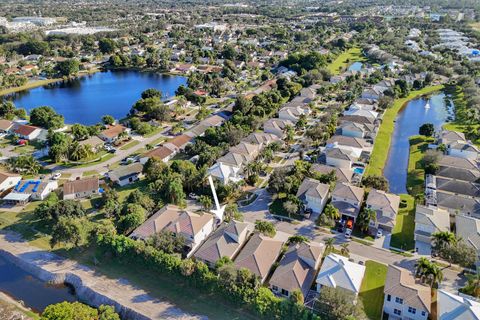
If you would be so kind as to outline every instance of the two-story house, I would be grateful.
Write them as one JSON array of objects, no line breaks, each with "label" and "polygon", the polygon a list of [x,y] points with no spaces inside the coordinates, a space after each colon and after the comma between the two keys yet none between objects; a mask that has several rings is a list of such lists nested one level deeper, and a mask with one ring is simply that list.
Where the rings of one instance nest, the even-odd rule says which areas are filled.
[{"label": "two-story house", "polygon": [[366,202],[366,207],[375,211],[376,211],[376,220],[373,220],[370,222],[370,226],[376,229],[380,228],[386,231],[392,231],[395,224],[396,218],[399,208],[400,202],[400,198],[398,195],[387,193],[381,190],[371,189],[367,197]]},{"label": "two-story house", "polygon": [[349,184],[345,183],[337,183],[335,188],[332,194],[332,199],[331,204],[340,211],[339,212],[343,219],[353,219],[354,222],[358,216],[360,210],[364,195],[364,189],[359,187],[353,186]]},{"label": "two-story house", "polygon": [[280,261],[278,266],[270,279],[269,284],[271,289],[274,293],[288,298],[294,290],[300,290],[305,298],[306,297],[315,279],[316,273],[319,267],[324,249],[324,244],[312,243],[291,244],[284,256]]},{"label": "two-story house", "polygon": [[310,178],[305,178],[299,188],[296,195],[304,204],[307,209],[311,209],[315,213],[320,214],[323,210],[327,201],[328,201],[329,189],[330,186],[326,184],[320,183],[320,181]]},{"label": "two-story house", "polygon": [[253,225],[246,223],[236,221],[232,221],[229,223],[223,223],[216,231],[215,230],[193,255],[198,260],[202,261],[212,268],[214,267],[216,262],[222,258],[226,257],[233,261],[236,256],[247,241],[253,230]]},{"label": "two-story house", "polygon": [[173,205],[166,205],[159,210],[130,234],[131,238],[146,240],[155,234],[163,231],[167,231],[171,232],[177,236],[181,236],[185,238],[186,242],[186,247],[184,252],[189,258],[193,253],[214,229],[214,216],[208,213],[195,213],[184,210],[177,206]]},{"label": "two-story house", "polygon": [[389,319],[408,320],[426,320],[429,316],[431,308],[431,289],[429,286],[419,283],[408,270],[395,266],[389,264],[384,290],[384,299],[383,312],[389,315]]},{"label": "two-story house", "polygon": [[437,232],[450,231],[450,215],[448,211],[436,207],[417,204],[416,206],[414,240],[415,238],[415,251],[421,255],[430,255],[432,246],[432,235]]}]

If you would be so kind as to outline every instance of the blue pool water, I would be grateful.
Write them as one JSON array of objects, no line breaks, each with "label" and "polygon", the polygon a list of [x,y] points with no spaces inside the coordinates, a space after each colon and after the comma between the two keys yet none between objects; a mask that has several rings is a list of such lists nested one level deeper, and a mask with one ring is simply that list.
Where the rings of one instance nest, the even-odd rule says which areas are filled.
[{"label": "blue pool water", "polygon": [[359,174],[363,174],[364,172],[364,168],[356,167],[353,169],[354,173]]}]

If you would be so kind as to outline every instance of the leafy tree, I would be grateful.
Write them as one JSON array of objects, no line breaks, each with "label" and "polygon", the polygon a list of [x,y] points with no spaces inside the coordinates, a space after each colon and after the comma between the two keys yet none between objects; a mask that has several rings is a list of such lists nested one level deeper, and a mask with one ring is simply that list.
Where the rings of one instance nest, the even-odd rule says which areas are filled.
[{"label": "leafy tree", "polygon": [[201,195],[198,200],[202,205],[203,209],[207,211],[211,209],[213,204],[212,198],[209,196],[205,195]]},{"label": "leafy tree", "polygon": [[356,304],[350,303],[356,299],[352,294],[344,290],[327,287],[323,287],[318,298],[316,300],[316,306],[322,315],[322,319],[331,320],[343,319],[345,320],[351,317],[358,319],[367,319],[363,307],[362,301],[358,298]]},{"label": "leafy tree", "polygon": [[293,235],[288,238],[288,244],[294,244],[307,243],[311,241],[306,237],[301,235],[300,235]]},{"label": "leafy tree", "polygon": [[283,206],[283,208],[288,215],[290,217],[298,212],[299,208],[298,204],[292,201],[285,201],[282,206]]},{"label": "leafy tree", "polygon": [[102,305],[98,308],[98,310],[86,305],[79,302],[69,302],[65,301],[60,303],[50,305],[46,307],[41,316],[39,320],[73,320],[71,319],[80,320],[120,320],[119,314],[117,314],[112,306]]},{"label": "leafy tree", "polygon": [[153,210],[155,206],[155,202],[146,194],[137,189],[130,193],[126,200],[127,203],[132,204],[137,204],[141,206],[147,211],[149,212]]},{"label": "leafy tree", "polygon": [[421,125],[419,129],[419,134],[422,135],[429,137],[433,136],[433,135],[435,131],[434,125],[431,123],[426,123],[422,125]]},{"label": "leafy tree", "polygon": [[158,249],[163,251],[167,253],[181,253],[186,244],[186,239],[181,235],[177,235],[170,231],[162,231],[155,234],[148,239],[147,243]]},{"label": "leafy tree", "polygon": [[106,125],[113,125],[115,122],[115,118],[113,116],[109,115],[104,115],[102,118],[102,122]]},{"label": "leafy tree", "polygon": [[448,261],[452,263],[458,264],[466,268],[471,267],[474,265],[477,259],[477,251],[472,247],[468,245],[462,240],[461,241],[457,241],[446,244],[440,247],[437,252],[438,252],[439,256]]},{"label": "leafy tree", "polygon": [[382,176],[378,176],[370,175],[372,176],[367,176],[362,179],[362,183],[365,187],[370,188],[371,188],[383,191],[388,192],[389,188],[388,180],[384,177]]},{"label": "leafy tree", "polygon": [[103,38],[101,39],[100,39],[98,44],[100,51],[104,54],[110,54],[114,52],[116,48],[116,44],[114,40],[107,38]]},{"label": "leafy tree", "polygon": [[330,203],[326,205],[324,209],[323,214],[330,219],[336,220],[340,218],[340,214],[338,209],[331,204]]},{"label": "leafy tree", "polygon": [[89,131],[88,127],[85,126],[77,123],[77,124],[72,125],[71,130],[72,135],[74,136],[75,140],[79,141],[87,139],[90,135],[90,131]]},{"label": "leafy tree", "polygon": [[224,219],[226,222],[230,222],[231,220],[242,221],[243,221],[243,217],[239,210],[238,209],[238,205],[235,203],[231,203],[226,205],[224,213]]},{"label": "leafy tree", "polygon": [[266,236],[273,238],[276,234],[276,229],[273,223],[266,221],[260,220],[256,220],[255,223],[255,229],[256,231],[261,233]]},{"label": "leafy tree", "polygon": [[54,226],[52,230],[50,242],[52,248],[57,244],[63,242],[63,243],[72,244],[77,247],[87,242],[88,232],[87,225],[88,227],[88,222],[84,219],[75,218],[67,217],[60,217]]},{"label": "leafy tree", "polygon": [[293,291],[289,297],[290,301],[293,303],[297,305],[303,306],[304,304],[304,297],[302,292],[298,289],[297,289]]},{"label": "leafy tree", "polygon": [[118,227],[119,232],[126,234],[130,233],[144,222],[146,218],[146,214],[145,210],[141,205],[137,204],[127,204],[124,211],[125,211],[118,221]]},{"label": "leafy tree", "polygon": [[147,89],[141,93],[141,97],[142,99],[153,98],[160,98],[162,97],[162,93],[158,90],[154,88],[149,88],[151,89]]},{"label": "leafy tree", "polygon": [[464,287],[460,289],[461,292],[472,296],[476,298],[480,298],[480,275],[478,272],[475,275],[469,274],[466,275],[467,279],[467,283]]},{"label": "leafy tree", "polygon": [[61,61],[57,63],[56,68],[57,72],[62,76],[66,76],[66,77],[78,75],[80,64],[78,60],[74,59],[66,59],[68,60]]},{"label": "leafy tree", "polygon": [[370,208],[365,207],[359,214],[356,223],[360,228],[363,232],[367,232],[371,221],[376,221],[376,211]]},{"label": "leafy tree", "polygon": [[180,179],[172,179],[168,184],[166,190],[167,191],[166,196],[169,202],[173,204],[180,205],[184,205],[186,196],[183,189],[182,183]]},{"label": "leafy tree", "polygon": [[36,108],[32,109],[30,113],[30,121],[33,125],[42,127],[48,129],[57,129],[61,128],[64,124],[64,118],[60,115],[55,112],[53,108],[46,106]]}]

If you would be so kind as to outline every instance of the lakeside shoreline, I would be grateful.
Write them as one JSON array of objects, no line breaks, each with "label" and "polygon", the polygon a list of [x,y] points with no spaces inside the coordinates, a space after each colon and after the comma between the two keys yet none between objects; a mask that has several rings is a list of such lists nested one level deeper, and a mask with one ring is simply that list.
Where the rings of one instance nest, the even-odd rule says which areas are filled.
[{"label": "lakeside shoreline", "polygon": [[374,142],[374,146],[372,152],[369,163],[365,172],[365,176],[369,176],[382,175],[388,158],[395,126],[395,121],[399,112],[412,100],[417,99],[423,96],[430,95],[443,89],[445,85],[436,85],[423,88],[422,90],[413,91],[405,98],[396,99],[391,107],[386,110]]}]

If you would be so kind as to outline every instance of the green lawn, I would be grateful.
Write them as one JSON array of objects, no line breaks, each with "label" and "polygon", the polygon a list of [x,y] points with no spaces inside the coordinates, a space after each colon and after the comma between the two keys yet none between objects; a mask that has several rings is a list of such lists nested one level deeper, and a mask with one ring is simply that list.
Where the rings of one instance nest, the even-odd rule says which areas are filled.
[{"label": "green lawn", "polygon": [[61,79],[47,79],[45,80],[41,80],[29,82],[26,84],[22,86],[5,89],[0,90],[0,96],[7,95],[12,93],[30,89],[33,88],[46,85],[52,83],[57,82],[63,80]]},{"label": "green lawn", "polygon": [[419,194],[423,194],[424,190],[424,177],[425,173],[421,161],[429,143],[433,143],[435,139],[426,137],[424,136],[419,135],[410,137],[410,152],[408,168],[407,183],[407,188],[409,192],[412,196]]},{"label": "green lawn", "polygon": [[407,102],[422,95],[427,95],[442,90],[443,86],[439,85],[437,86],[432,86],[424,88],[420,90],[412,91],[407,97],[395,100],[392,106],[385,111],[377,136],[375,140],[374,147],[365,174],[367,176],[375,175],[380,176],[382,175],[385,164],[388,157],[388,151],[390,147],[392,136],[394,130],[395,120],[398,113]]},{"label": "green lawn", "polygon": [[83,175],[84,177],[88,176],[92,176],[99,175],[99,173],[95,170],[89,170],[84,172],[83,171]]},{"label": "green lawn", "polygon": [[388,269],[386,265],[370,260],[365,263],[366,269],[359,295],[364,305],[364,309],[369,319],[376,320],[381,319],[384,298],[383,292],[386,279],[387,269]]},{"label": "green lawn", "polygon": [[360,48],[354,47],[340,54],[333,62],[329,64],[327,68],[333,75],[337,75],[341,73],[351,64],[355,62],[360,61],[358,62],[366,61],[366,58],[362,54]]},{"label": "green lawn", "polygon": [[415,217],[415,201],[413,197],[406,194],[400,195],[401,201],[399,212],[397,215],[396,222],[392,232],[392,235],[390,245],[395,248],[398,248],[404,250],[413,250],[415,243],[414,239]]},{"label": "green lawn", "polygon": [[270,212],[275,215],[287,217],[286,218],[301,220],[303,219],[303,216],[297,214],[293,215],[289,215],[285,210],[283,207],[283,204],[286,200],[286,198],[276,198],[272,203],[269,208]]},{"label": "green lawn", "polygon": [[136,140],[134,140],[126,144],[119,148],[122,150],[127,150],[131,148],[132,148],[140,143],[140,141]]}]

